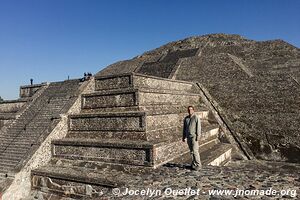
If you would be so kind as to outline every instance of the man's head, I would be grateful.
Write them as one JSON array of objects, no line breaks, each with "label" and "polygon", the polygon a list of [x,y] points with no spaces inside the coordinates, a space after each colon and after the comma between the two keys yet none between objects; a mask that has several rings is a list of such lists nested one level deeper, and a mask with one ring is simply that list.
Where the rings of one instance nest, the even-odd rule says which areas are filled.
[{"label": "man's head", "polygon": [[188,106],[188,112],[190,116],[194,113],[194,107],[192,106]]}]

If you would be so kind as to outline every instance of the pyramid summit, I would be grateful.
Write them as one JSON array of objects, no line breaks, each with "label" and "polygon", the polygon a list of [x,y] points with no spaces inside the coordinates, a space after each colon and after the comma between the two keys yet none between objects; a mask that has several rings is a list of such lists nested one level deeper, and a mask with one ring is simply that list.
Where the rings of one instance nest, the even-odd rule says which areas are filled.
[{"label": "pyramid summit", "polygon": [[[240,188],[242,182],[256,183],[258,178],[271,176],[274,171],[265,169],[273,167],[280,173],[281,165],[297,171],[300,167],[296,163],[300,163],[299,153],[300,149],[300,108],[300,49],[281,40],[261,41],[250,40],[238,35],[218,34],[201,35],[169,43],[128,60],[120,61],[110,65],[92,76],[72,80],[21,86],[19,99],[0,102],[0,135],[2,142],[0,149],[0,191],[5,199],[20,199],[29,196],[25,199],[57,199],[108,198],[113,197],[114,188],[135,187],[167,187],[172,183],[199,182],[201,188],[221,183],[223,179],[234,180],[233,187]],[[191,161],[187,144],[182,142],[183,120],[187,114],[187,108],[190,104],[195,107],[196,114],[201,121],[201,136],[198,142],[203,171],[192,173],[188,167]],[[287,186],[295,174],[290,173],[289,179],[282,181],[280,186]],[[197,177],[208,177],[207,182],[199,181]],[[237,177],[233,172],[238,172],[243,175]],[[203,199],[207,198],[207,194],[202,194]],[[273,186],[278,189],[278,185]]]}]

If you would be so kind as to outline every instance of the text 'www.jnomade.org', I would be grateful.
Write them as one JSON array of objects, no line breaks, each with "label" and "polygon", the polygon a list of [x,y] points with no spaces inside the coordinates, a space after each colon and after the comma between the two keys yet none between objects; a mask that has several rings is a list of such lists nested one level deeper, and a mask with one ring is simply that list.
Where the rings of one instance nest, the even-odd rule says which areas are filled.
[{"label": "text 'www.jnomade.org'", "polygon": [[233,190],[231,189],[213,189],[205,191],[199,189],[189,188],[178,189],[166,188],[162,190],[156,189],[152,189],[148,188],[144,189],[132,189],[126,188],[120,189],[115,187],[112,191],[113,195],[118,196],[124,196],[122,195],[131,196],[144,196],[148,197],[165,196],[198,196],[202,195],[217,196],[231,196],[235,197],[242,196],[289,196],[293,198],[297,196],[297,191],[294,189],[277,190],[270,188],[265,190],[255,189],[256,190],[238,189],[238,188]]}]

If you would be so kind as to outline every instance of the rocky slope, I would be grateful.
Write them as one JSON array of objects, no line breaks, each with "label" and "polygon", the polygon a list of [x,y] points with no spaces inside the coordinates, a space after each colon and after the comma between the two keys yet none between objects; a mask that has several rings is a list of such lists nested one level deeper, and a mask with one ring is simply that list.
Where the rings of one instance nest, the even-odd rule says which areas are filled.
[{"label": "rocky slope", "polygon": [[200,89],[205,93],[228,127],[236,140],[242,146],[249,157],[270,160],[276,160],[292,162],[300,162],[300,91],[300,49],[281,40],[263,41],[255,41],[244,38],[238,35],[212,34],[197,37],[193,37],[178,41],[169,43],[156,49],[147,52],[130,60],[121,61],[111,65],[96,74],[101,76],[132,72],[174,79],[190,81],[197,83]]}]

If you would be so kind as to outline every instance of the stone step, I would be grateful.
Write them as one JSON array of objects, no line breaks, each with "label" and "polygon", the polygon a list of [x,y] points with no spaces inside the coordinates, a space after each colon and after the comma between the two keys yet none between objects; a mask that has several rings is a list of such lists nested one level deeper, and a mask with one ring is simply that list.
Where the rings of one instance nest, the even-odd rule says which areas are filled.
[{"label": "stone step", "polygon": [[[173,140],[182,137],[182,126],[180,123],[180,125],[172,127],[170,127],[162,129],[158,129],[150,131],[69,131],[66,137],[68,138],[87,139],[93,139],[104,140],[109,139],[124,140],[149,140],[147,141],[156,140],[160,140],[158,139],[171,141]],[[206,121],[202,121],[201,125],[202,127],[202,135],[207,138],[213,135],[217,135],[219,130],[219,126],[216,124],[210,124]]]},{"label": "stone step", "polygon": [[13,162],[11,163],[16,162],[20,162],[21,159],[24,158],[24,155],[11,155],[7,154],[2,157],[1,155],[0,161],[7,162]]},{"label": "stone step", "polygon": [[3,147],[2,145],[0,149],[5,149],[9,148],[16,149],[21,149],[29,147],[34,145],[35,143],[36,142],[28,143],[20,143],[14,142],[16,143],[8,143],[10,144],[3,143]]},{"label": "stone step", "polygon": [[26,123],[27,124],[22,124],[18,122],[19,123],[14,124],[13,127],[12,127],[7,130],[14,130],[17,131],[25,129],[23,128],[28,124]]},{"label": "stone step", "polygon": [[10,185],[13,181],[15,176],[14,173],[0,172],[0,182],[4,187]]},{"label": "stone step", "polygon": [[[187,105],[183,105],[179,103],[178,104],[170,103],[166,103],[162,104],[153,105],[137,106],[133,106],[111,107],[97,108],[89,109],[85,108],[81,110],[81,113],[98,113],[109,112],[107,113],[116,112],[146,112],[149,114],[154,115],[158,115],[170,113],[186,113],[187,111]],[[205,115],[206,119],[208,116],[209,110],[204,106],[199,103],[195,104],[188,104],[190,105],[194,105],[196,111]]]},{"label": "stone step", "polygon": [[5,169],[1,169],[0,167],[0,178],[2,178],[8,176],[8,174],[10,170]]},{"label": "stone step", "polygon": [[140,106],[153,105],[170,104],[193,105],[198,104],[200,98],[198,94],[187,93],[183,91],[173,91],[153,89],[138,89],[131,88],[127,89],[121,89],[105,91],[101,91],[89,94],[82,95],[82,109],[94,109],[114,107],[123,107]]},{"label": "stone step", "polygon": [[13,155],[22,155],[26,154],[27,151],[30,150],[30,146],[26,148],[15,149],[17,148],[9,148],[5,149],[4,153],[6,154]]},{"label": "stone step", "polygon": [[0,169],[6,169],[15,167],[18,163],[18,162],[13,161],[15,162],[8,162],[0,160]]},{"label": "stone step", "polygon": [[16,165],[1,165],[0,168],[0,172],[8,172],[14,169]]},{"label": "stone step", "polygon": [[69,115],[69,130],[74,131],[101,131],[146,131],[146,113],[142,112],[128,112],[124,113],[103,113],[87,114]]},{"label": "stone step", "polygon": [[53,141],[53,156],[56,157],[72,159],[93,160],[104,161],[102,162],[120,163],[134,165],[147,166],[156,167],[164,163],[168,159],[186,152],[187,148],[183,146],[181,141],[182,140],[170,143],[165,142],[161,142],[153,143],[155,142],[131,141],[121,141],[109,140],[105,141],[81,140],[82,141],[67,139],[57,141]]},{"label": "stone step", "polygon": [[35,136],[40,134],[44,131],[47,130],[48,127],[33,127],[29,126],[25,128],[27,129],[23,131],[20,135],[26,135],[26,139],[27,137],[28,136]]},{"label": "stone step", "polygon": [[[134,173],[145,173],[149,172],[153,170],[153,167],[136,165],[132,165],[124,163],[118,163],[106,162],[94,160],[74,159],[64,158],[57,156],[59,157],[52,157],[50,162],[48,163],[51,165],[66,167],[83,167],[89,169],[104,171],[109,172],[116,170],[120,171],[124,171]],[[215,136],[215,138],[211,137],[209,141],[207,138],[201,138],[201,141],[199,141],[200,152],[206,152],[206,151],[211,149],[215,146],[218,146],[220,142],[219,141]],[[186,153],[182,155],[177,155],[179,158],[186,155],[187,153],[189,156],[189,152]],[[210,158],[207,156],[205,156],[205,160],[206,159]],[[187,146],[186,142],[181,144],[183,144]]]},{"label": "stone step", "polygon": [[34,132],[25,132],[23,133],[22,133],[14,135],[13,134],[5,135],[1,136],[1,139],[0,140],[9,142],[12,141],[29,141],[34,140],[36,136],[41,135]]},{"label": "stone step", "polygon": [[211,149],[204,152],[202,156],[205,158],[207,158],[204,163],[206,165],[218,166],[222,166],[231,160],[232,150],[232,146],[233,145],[229,144],[220,143],[220,144],[215,146]]},{"label": "stone step", "polygon": [[18,151],[12,152],[6,152],[6,151],[2,153],[0,160],[7,158],[7,159],[16,160],[20,158],[24,157],[25,153],[24,155],[24,149],[23,151],[17,152]]},{"label": "stone step", "polygon": [[[143,141],[121,140],[114,140],[110,139],[102,140],[70,138],[52,141],[53,147],[53,156],[56,157],[73,159],[92,160],[96,160],[105,162],[120,163],[135,165],[140,165],[156,167],[166,162],[171,159],[188,151],[187,145],[181,141],[182,136],[178,136],[172,141]],[[218,128],[213,128],[207,131],[208,136],[204,136],[199,139],[199,143],[202,148],[206,149],[218,143]]]},{"label": "stone step", "polygon": [[125,186],[125,182],[120,180],[128,180],[132,179],[132,175],[120,171],[116,171],[112,173],[103,172],[103,171],[90,170],[85,168],[75,167],[70,167],[50,166],[46,166],[35,170],[31,170],[32,177],[31,182],[32,188],[43,192],[55,194],[59,194],[63,196],[79,199],[85,198],[85,197],[97,199],[107,190],[117,187]]},{"label": "stone step", "polygon": [[126,164],[112,163],[97,161],[89,161],[77,159],[68,159],[57,157],[53,157],[47,165],[50,165],[60,167],[83,167],[87,169],[88,170],[96,170],[105,172],[120,171],[134,173],[146,173],[156,169],[146,166],[132,165]]},{"label": "stone step", "polygon": [[11,154],[9,155],[16,154],[23,154],[25,150],[26,151],[28,151],[30,149],[30,145],[29,147],[19,148],[10,147],[5,149],[0,153],[3,154]]},{"label": "stone step", "polygon": [[[161,170],[161,173],[164,173],[168,167],[178,167],[188,165],[185,163],[175,163],[173,164],[169,163],[165,165],[165,167],[158,169],[144,167],[134,166],[123,164],[96,162],[86,162],[78,160],[58,159],[53,158],[48,165],[32,171],[32,188],[46,193],[57,194],[66,197],[79,198],[91,198],[96,199],[101,197],[102,192],[110,192],[114,188],[128,187],[131,183],[140,180],[135,177],[138,176],[147,176],[147,174],[158,173],[156,170]],[[201,152],[202,164],[211,164],[210,157],[205,155],[205,152]],[[227,145],[225,149],[230,149]]]},{"label": "stone step", "polygon": [[121,75],[117,75],[100,77],[95,77],[95,89],[96,91],[107,90],[115,89],[128,88],[149,88],[167,90],[180,91],[184,91],[191,92],[193,88],[193,84],[189,82],[174,80],[161,78],[159,77],[150,76],[139,74],[125,74]]},{"label": "stone step", "polygon": [[46,126],[40,126],[36,124],[28,125],[29,126],[24,126],[21,128],[16,128],[16,127],[9,129],[5,135],[5,137],[10,136],[15,137],[16,135],[25,134],[27,135],[33,133],[40,132],[44,130],[52,123],[48,123],[50,124]]},{"label": "stone step", "polygon": [[[231,144],[223,143],[218,143],[208,148],[204,149],[200,147],[199,150],[200,154],[200,158],[202,165],[206,165],[221,166],[231,160],[232,145]],[[169,162],[164,165],[167,166],[172,166],[183,167],[190,166],[191,162],[192,162],[191,157],[189,153],[186,153],[180,157],[176,158]]]},{"label": "stone step", "polygon": [[2,142],[2,146],[15,145],[20,146],[24,146],[31,145],[31,144],[35,143],[36,138],[30,139],[32,140],[28,139],[24,139],[24,141],[22,137],[22,139],[18,138],[17,139],[11,140],[9,140],[7,139]]},{"label": "stone step", "polygon": [[50,119],[36,119],[34,120],[33,120],[30,122],[31,123],[27,125],[26,128],[31,126],[35,127],[42,126],[48,126],[50,123]]},{"label": "stone step", "polygon": [[22,144],[26,145],[29,144],[34,143],[37,138],[38,138],[40,134],[35,136],[31,135],[30,136],[29,134],[27,139],[26,134],[21,134],[17,136],[13,139],[7,139],[7,138],[3,140],[3,144],[11,144],[24,145]]},{"label": "stone step", "polygon": [[219,135],[220,129],[218,124],[214,124],[213,122],[213,124],[206,122],[201,122],[201,131],[202,131],[200,139],[204,140],[209,139],[212,137],[218,137]]},{"label": "stone step", "polygon": [[[152,115],[145,112],[112,112],[110,113],[89,113],[74,115],[69,115],[69,130],[72,131],[148,131],[177,126],[182,123],[183,120],[187,113],[173,113],[157,115]],[[198,112],[197,113],[201,119],[208,118],[209,114],[208,110],[204,111]]]},{"label": "stone step", "polygon": [[89,139],[106,140],[106,139],[127,140],[141,140],[148,141],[160,139],[167,139],[165,138],[173,139],[171,138],[175,136],[175,134],[179,132],[179,128],[175,126],[176,127],[171,127],[149,131],[69,131],[66,137],[68,138]]},{"label": "stone step", "polygon": [[3,142],[1,148],[4,147],[2,148],[13,147],[18,148],[22,148],[33,145],[36,142],[32,141],[10,141],[12,142],[6,141],[8,142]]},{"label": "stone step", "polygon": [[1,158],[0,161],[0,166],[5,165],[16,165],[19,161],[8,159]]},{"label": "stone step", "polygon": [[9,156],[4,158],[8,158],[11,157],[13,159],[17,159],[15,160],[23,158],[25,156],[29,149],[23,149],[18,151],[14,150],[8,150],[6,149],[2,154],[8,155]]}]

